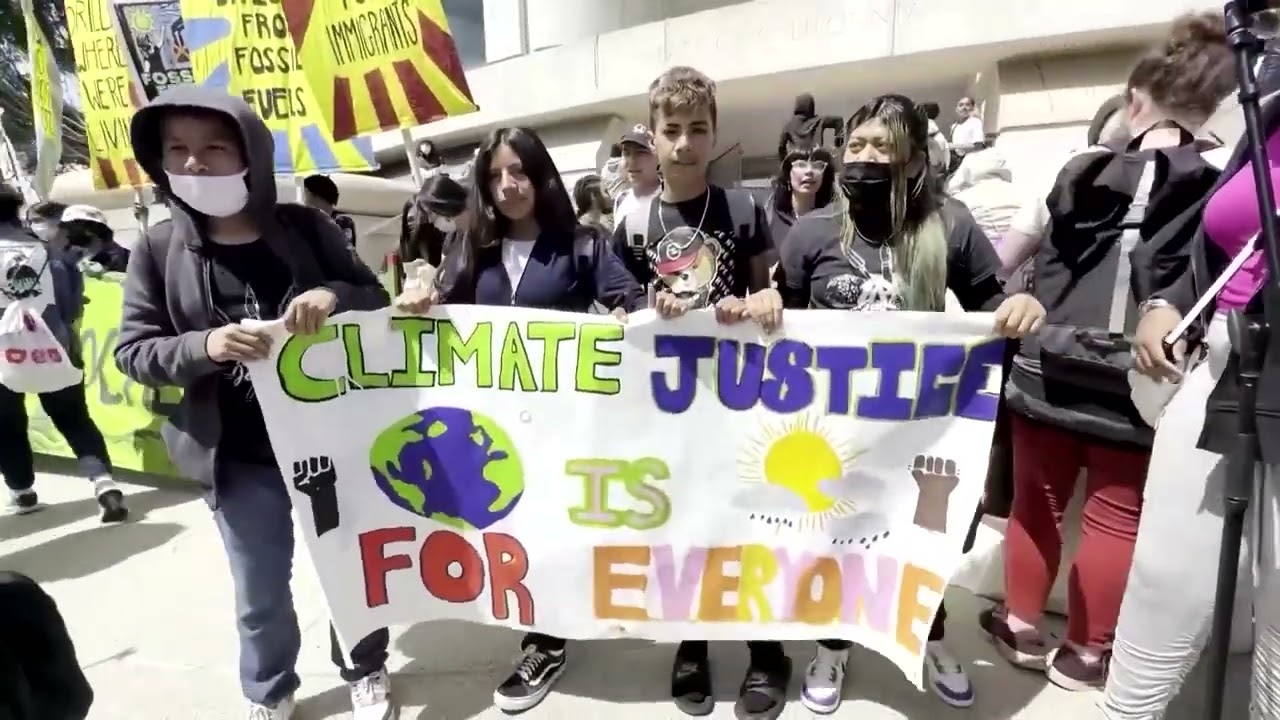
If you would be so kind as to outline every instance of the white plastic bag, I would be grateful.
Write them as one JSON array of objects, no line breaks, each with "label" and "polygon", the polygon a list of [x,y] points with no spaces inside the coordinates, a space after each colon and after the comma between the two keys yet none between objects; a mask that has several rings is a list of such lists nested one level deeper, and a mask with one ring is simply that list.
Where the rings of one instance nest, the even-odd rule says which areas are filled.
[{"label": "white plastic bag", "polygon": [[26,300],[16,300],[8,305],[0,319],[0,384],[17,393],[42,393],[56,391],[82,382],[83,372],[72,364],[65,351],[32,303]]}]

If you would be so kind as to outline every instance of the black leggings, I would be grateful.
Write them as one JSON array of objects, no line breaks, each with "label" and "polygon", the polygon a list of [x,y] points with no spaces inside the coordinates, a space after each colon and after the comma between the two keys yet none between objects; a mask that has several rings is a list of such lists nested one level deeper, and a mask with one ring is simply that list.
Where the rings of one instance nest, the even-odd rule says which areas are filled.
[{"label": "black leggings", "polygon": [[[89,414],[83,382],[63,389],[39,395],[40,403],[56,428],[65,438],[78,460],[81,472],[90,479],[110,474],[112,470],[104,438]],[[29,490],[33,485],[35,478],[33,453],[28,435],[28,418],[25,403],[25,396],[0,385],[0,471],[8,488],[15,491]]]},{"label": "black leggings", "polygon": [[8,720],[82,720],[87,717],[93,698],[93,692],[78,663],[74,646],[54,601],[31,579],[17,573],[0,571],[0,718]]}]

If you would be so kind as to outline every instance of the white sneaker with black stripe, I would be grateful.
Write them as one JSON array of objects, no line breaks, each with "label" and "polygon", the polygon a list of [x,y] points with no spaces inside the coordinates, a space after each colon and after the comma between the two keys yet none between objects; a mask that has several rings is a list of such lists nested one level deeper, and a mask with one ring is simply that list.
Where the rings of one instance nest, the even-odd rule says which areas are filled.
[{"label": "white sneaker with black stripe", "polygon": [[514,671],[494,692],[494,705],[506,713],[516,713],[526,711],[538,705],[546,696],[565,668],[566,652],[563,647],[551,648],[540,647],[536,641],[530,641],[525,645],[522,657]]},{"label": "white sneaker with black stripe", "polygon": [[41,510],[44,506],[39,502],[37,492],[33,489],[18,491],[10,491],[9,513],[16,515],[24,515],[33,513]]},{"label": "white sneaker with black stripe", "polygon": [[101,523],[120,523],[128,518],[128,510],[124,503],[123,492],[110,476],[101,476],[94,479],[93,483],[95,496],[102,510]]}]

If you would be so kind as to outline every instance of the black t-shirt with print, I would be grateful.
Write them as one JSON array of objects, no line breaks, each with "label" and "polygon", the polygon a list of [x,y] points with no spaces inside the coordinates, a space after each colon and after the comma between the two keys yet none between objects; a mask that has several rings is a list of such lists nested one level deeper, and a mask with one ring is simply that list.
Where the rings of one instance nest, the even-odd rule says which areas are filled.
[{"label": "black t-shirt with print", "polygon": [[[780,255],[786,287],[782,288],[786,307],[865,310],[893,310],[903,308],[903,298],[893,278],[892,254],[888,247],[870,243],[858,236],[848,249],[841,242],[841,217],[838,212],[804,215],[792,228]],[[947,286],[966,311],[992,311],[1005,299],[998,276],[1001,264],[990,241],[964,205],[947,199],[941,210],[948,241]]]},{"label": "black t-shirt with print", "polygon": [[762,208],[757,205],[750,232],[745,237],[735,228],[725,189],[710,185],[707,193],[681,203],[669,203],[656,199],[649,204],[649,223],[646,248],[636,248],[625,218],[619,218],[614,233],[615,248],[633,275],[645,286],[652,284],[659,290],[667,290],[696,307],[711,306],[727,296],[745,297],[751,289],[752,260],[771,248],[767,219]]},{"label": "black t-shirt with print", "polygon": [[[227,324],[248,320],[271,320],[279,318],[292,284],[288,267],[262,240],[245,244],[233,245],[206,243],[211,259],[211,299],[220,318]],[[219,449],[227,458],[242,461],[275,463],[262,414],[245,368],[238,362],[224,368],[220,379],[219,402],[223,431]]]}]

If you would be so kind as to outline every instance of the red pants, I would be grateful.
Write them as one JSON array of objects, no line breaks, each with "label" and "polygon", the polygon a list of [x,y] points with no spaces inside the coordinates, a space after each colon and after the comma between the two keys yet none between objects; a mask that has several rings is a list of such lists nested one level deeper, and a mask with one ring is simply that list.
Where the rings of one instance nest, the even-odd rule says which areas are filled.
[{"label": "red pants", "polygon": [[1086,490],[1081,539],[1069,579],[1067,640],[1079,646],[1101,649],[1111,645],[1133,555],[1150,450],[1115,443],[1061,429],[1012,413],[1013,476],[1014,496],[1005,542],[1005,575],[1008,611],[1025,622],[1039,621],[1060,566],[1063,542],[1060,528],[1063,512],[1072,497],[1080,468],[1086,468]]}]

